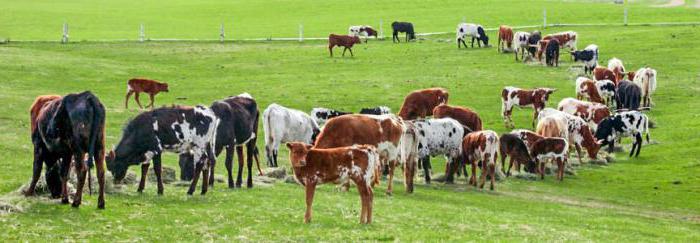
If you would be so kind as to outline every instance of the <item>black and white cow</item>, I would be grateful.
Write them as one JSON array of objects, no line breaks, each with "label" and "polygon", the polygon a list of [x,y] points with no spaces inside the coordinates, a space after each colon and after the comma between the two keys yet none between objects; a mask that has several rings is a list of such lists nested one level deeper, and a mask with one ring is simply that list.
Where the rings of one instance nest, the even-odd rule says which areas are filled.
[{"label": "black and white cow", "polygon": [[536,30],[530,33],[530,37],[528,39],[528,46],[527,50],[530,54],[530,56],[535,57],[538,49],[538,44],[539,42],[542,38],[541,32]]},{"label": "black and white cow", "polygon": [[379,107],[367,108],[362,108],[359,113],[359,114],[374,115],[384,115],[389,114],[391,113],[391,109],[389,107],[385,106],[377,106]]},{"label": "black and white cow", "polygon": [[595,134],[596,139],[598,139],[602,146],[609,145],[608,150],[611,154],[614,146],[615,138],[622,137],[634,136],[634,140],[632,148],[630,152],[630,157],[634,154],[636,149],[636,156],[638,156],[640,152],[642,143],[642,133],[645,133],[647,142],[649,142],[649,129],[648,124],[649,120],[646,115],[638,111],[625,111],[627,112],[622,112],[605,119],[599,124]]},{"label": "black and white cow", "polygon": [[461,23],[457,26],[456,35],[456,40],[458,44],[458,48],[461,48],[462,43],[466,48],[467,46],[465,40],[467,36],[471,37],[471,47],[473,48],[474,41],[477,40],[478,47],[481,47],[481,42],[483,42],[485,47],[488,47],[489,38],[486,34],[483,27],[480,25],[468,23]]},{"label": "black and white cow", "polygon": [[601,97],[606,100],[606,104],[609,104],[615,100],[616,86],[614,82],[610,80],[596,80],[595,84]]},{"label": "black and white cow", "polygon": [[142,113],[137,116],[126,125],[121,139],[115,149],[109,152],[107,159],[107,167],[114,176],[115,183],[119,183],[125,176],[129,166],[141,164],[141,177],[138,192],[143,191],[150,162],[152,159],[158,184],[158,194],[163,194],[161,158],[163,152],[167,151],[180,154],[191,153],[196,164],[194,170],[194,177],[187,193],[191,196],[194,191],[201,171],[203,178],[201,194],[206,194],[208,187],[208,181],[210,165],[215,159],[214,147],[219,120],[212,110],[201,105],[196,107],[181,106],[165,107]]},{"label": "black and white cow", "polygon": [[301,111],[292,109],[273,103],[267,107],[263,113],[263,126],[265,134],[265,142],[266,154],[269,167],[277,167],[277,157],[280,144],[290,142],[302,142],[308,144],[314,144],[315,139],[320,131],[318,124],[307,114]]},{"label": "black and white cow", "polygon": [[592,74],[593,69],[597,66],[598,60],[598,46],[594,44],[591,44],[582,50],[578,51],[572,51],[570,52],[575,62],[580,61],[584,63],[584,70],[585,74]]},{"label": "black and white cow", "polygon": [[352,112],[347,112],[341,111],[325,108],[313,108],[310,113],[311,118],[320,126],[322,126],[328,120],[334,117],[335,117],[348,114],[352,114]]},{"label": "black and white cow", "polygon": [[532,33],[519,31],[514,34],[513,43],[514,52],[515,56],[515,60],[518,61],[518,54],[520,51],[521,59],[524,61],[525,54],[526,50],[529,46],[528,42],[530,38],[531,34]]},{"label": "black and white cow", "polygon": [[430,157],[443,155],[447,158],[448,162],[458,164],[462,151],[461,145],[464,135],[470,131],[459,122],[451,118],[442,118],[438,119],[433,119],[406,121],[408,123],[412,123],[418,142],[417,149],[418,153],[418,157],[421,161],[426,183],[430,183],[430,168],[431,170]]},{"label": "black and white cow", "polygon": [[642,92],[641,87],[637,85],[630,81],[624,80],[618,83],[615,98],[617,106],[617,109],[622,109],[637,110],[640,108],[640,104],[642,99]]}]

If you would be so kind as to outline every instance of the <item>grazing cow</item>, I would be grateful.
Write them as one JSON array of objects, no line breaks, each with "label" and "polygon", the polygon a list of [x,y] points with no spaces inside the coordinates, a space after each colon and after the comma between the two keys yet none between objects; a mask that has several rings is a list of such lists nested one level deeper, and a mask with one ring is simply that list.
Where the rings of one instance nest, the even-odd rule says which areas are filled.
[{"label": "grazing cow", "polygon": [[560,101],[558,105],[558,110],[562,111],[569,114],[581,117],[584,121],[588,122],[590,128],[594,131],[597,129],[597,125],[604,119],[610,116],[610,112],[607,106],[603,104],[583,101],[572,98],[565,98]]},{"label": "grazing cow", "polygon": [[153,108],[155,95],[161,92],[169,92],[168,85],[169,84],[153,80],[137,78],[128,80],[127,85],[127,92],[125,100],[125,108],[128,109],[128,102],[131,95],[135,93],[134,98],[140,108],[143,108],[140,102],[139,98],[139,94],[142,92],[149,94],[150,104],[146,106],[146,108],[150,107]]},{"label": "grazing cow", "polygon": [[535,56],[537,59],[537,60],[541,62],[543,54],[545,54],[546,48],[550,40],[541,40],[537,42],[536,48],[537,48]]},{"label": "grazing cow", "polygon": [[[259,118],[260,114],[255,99],[247,93],[229,97],[218,101],[213,102],[210,108],[219,120],[219,124],[216,133],[215,156],[218,156],[225,148],[226,154],[226,159],[225,164],[228,174],[228,188],[241,187],[242,181],[243,165],[244,161],[243,156],[244,145],[247,151],[247,164],[248,170],[247,187],[252,187],[252,159],[254,158],[258,167],[259,174],[263,174],[260,170],[258,151],[256,144],[258,133]],[[194,159],[190,153],[182,153],[180,157],[181,179],[186,180],[192,180],[194,168]],[[235,186],[234,184],[232,174],[234,150],[236,150],[238,157],[238,172]],[[214,180],[215,161],[212,161],[209,179],[209,184],[213,186]]]},{"label": "grazing cow", "polygon": [[[535,57],[538,52],[538,46],[542,37],[540,32],[536,30],[536,31],[531,32],[530,37],[528,40],[528,45],[529,47],[527,49],[530,54],[530,56]],[[538,54],[537,56],[538,60],[542,60]]]},{"label": "grazing cow", "polygon": [[364,36],[365,38],[365,43],[367,43],[367,41],[368,37],[373,36],[374,36],[376,40],[377,36],[378,36],[377,31],[370,26],[364,25],[360,25],[362,26],[350,26],[348,35],[353,36]]},{"label": "grazing cow", "polygon": [[286,144],[290,152],[289,158],[295,178],[301,185],[305,186],[306,196],[306,212],[304,218],[304,223],[310,223],[312,215],[312,206],[316,185],[330,182],[335,183],[346,183],[350,180],[356,184],[361,198],[361,206],[360,223],[365,224],[371,223],[372,215],[373,193],[373,186],[379,182],[378,166],[379,160],[379,155],[376,148],[370,145],[357,145],[344,147],[325,149],[314,148],[312,145],[297,142]]},{"label": "grazing cow", "polygon": [[432,115],[435,107],[441,104],[447,104],[449,96],[448,90],[441,88],[430,88],[428,89],[417,90],[408,94],[405,98],[399,112],[400,117],[405,120],[412,120],[417,118],[421,118]]},{"label": "grazing cow", "polygon": [[[104,196],[104,141],[105,109],[101,102],[89,91],[77,94],[69,94],[63,97],[57,96],[41,96],[37,98],[32,106],[30,113],[32,127],[32,140],[34,147],[33,173],[31,183],[24,195],[30,196],[34,194],[36,185],[39,179],[43,164],[47,164],[46,177],[47,186],[53,197],[61,196],[64,204],[69,203],[69,195],[67,184],[71,163],[75,166],[75,170],[78,176],[77,181],[77,188],[72,205],[74,207],[80,207],[86,176],[93,164],[97,164],[97,174],[99,187],[98,208],[104,209],[105,205]],[[86,153],[88,160],[84,160]]]},{"label": "grazing cow", "polygon": [[620,80],[618,80],[613,71],[605,67],[598,67],[594,68],[593,73],[594,80],[608,80],[613,81],[616,87],[617,87]]},{"label": "grazing cow", "polygon": [[347,112],[341,111],[325,108],[313,108],[310,113],[311,118],[320,126],[322,126],[328,120],[335,117],[348,114],[352,114],[352,112]]},{"label": "grazing cow", "polygon": [[541,179],[544,179],[544,175],[546,160],[553,159],[557,163],[558,169],[556,177],[561,181],[563,180],[565,165],[568,159],[568,148],[569,146],[566,139],[554,137],[546,137],[534,143],[530,148],[531,157],[535,160]]},{"label": "grazing cow", "polygon": [[537,141],[543,138],[544,137],[532,131],[524,129],[516,129],[512,131],[511,131],[510,135],[511,134],[517,135],[525,144],[528,148]]},{"label": "grazing cow", "polygon": [[617,81],[623,80],[626,73],[625,68],[622,61],[617,58],[613,58],[608,61],[608,69],[612,71]]},{"label": "grazing cow", "polygon": [[490,176],[491,186],[490,184],[490,189],[494,191],[496,162],[497,158],[497,151],[499,147],[498,135],[494,131],[488,130],[473,132],[465,136],[462,143],[463,158],[464,164],[471,164],[472,173],[469,182],[470,185],[477,186],[476,175],[475,177],[477,164],[481,164],[480,188],[484,188],[486,176]]},{"label": "grazing cow", "polygon": [[166,151],[182,154],[192,154],[194,163],[194,175],[187,195],[193,195],[201,171],[203,179],[201,191],[202,196],[207,193],[209,182],[209,170],[212,163],[215,159],[214,146],[216,142],[219,120],[213,110],[203,106],[190,107],[186,106],[161,107],[160,108],[140,114],[128,123],[124,129],[122,137],[115,149],[109,152],[107,159],[107,167],[114,176],[115,183],[119,183],[126,175],[129,166],[141,163],[141,177],[138,192],[142,192],[145,186],[148,168],[152,159],[158,186],[157,194],[162,195],[163,191],[161,159],[162,153]]},{"label": "grazing cow", "polygon": [[389,196],[392,192],[393,171],[397,164],[403,164],[404,168],[405,182],[406,188],[409,193],[413,191],[412,185],[414,172],[413,165],[402,160],[402,156],[403,146],[407,146],[410,143],[402,143],[406,128],[404,122],[398,117],[394,115],[371,115],[351,114],[337,117],[328,121],[321,132],[316,139],[315,148],[331,148],[364,144],[372,145],[377,147],[382,165],[388,165],[388,188],[386,192]]},{"label": "grazing cow", "polygon": [[586,77],[578,77],[576,80],[576,98],[579,99],[587,98],[589,100],[593,102],[604,104],[606,103],[599,91],[600,91],[597,85],[597,81],[590,80]]},{"label": "grazing cow", "polygon": [[361,40],[356,36],[330,34],[328,38],[328,47],[330,54],[331,57],[333,57],[333,48],[336,46],[340,46],[344,47],[342,55],[343,57],[345,53],[345,51],[350,50],[351,56],[355,56],[354,55],[351,48],[352,48],[354,44],[361,43]]},{"label": "grazing cow", "polygon": [[498,52],[505,52],[506,49],[510,49],[512,48],[513,40],[514,37],[512,28],[510,26],[502,25],[499,27],[498,42]]},{"label": "grazing cow", "polygon": [[541,109],[545,108],[549,95],[556,91],[556,89],[544,88],[537,88],[533,90],[524,90],[516,87],[508,86],[503,89],[501,94],[502,102],[502,114],[506,127],[515,127],[511,117],[513,108],[513,107],[518,106],[519,108],[532,106],[534,108],[533,119],[532,123],[534,128],[534,120]]},{"label": "grazing cow", "polygon": [[610,80],[597,80],[595,83],[599,93],[601,97],[605,100],[605,104],[607,105],[611,104],[614,100],[615,97],[616,87],[614,82]]},{"label": "grazing cow", "polygon": [[549,66],[554,66],[558,67],[559,55],[559,45],[560,45],[557,39],[552,39],[547,43],[545,56],[546,64]]},{"label": "grazing cow", "polygon": [[434,118],[446,118],[448,117],[456,120],[464,126],[468,127],[472,131],[478,131],[482,130],[482,121],[477,113],[465,107],[456,106],[452,106],[445,104],[436,106],[433,110],[433,114]]},{"label": "grazing cow", "polygon": [[[430,157],[434,157],[440,155],[444,155],[447,159],[448,163],[458,163],[460,157],[462,152],[461,149],[462,140],[465,134],[472,131],[464,126],[457,121],[451,118],[434,119],[407,121],[405,123],[411,123],[417,137],[418,143],[417,147],[418,153],[418,157],[421,161],[426,183],[430,184]],[[453,181],[451,173],[447,175],[448,179],[447,182]]]},{"label": "grazing cow", "polygon": [[301,111],[292,109],[273,103],[268,106],[263,113],[263,126],[264,130],[266,155],[268,162],[268,166],[273,167],[278,167],[277,159],[279,146],[283,143],[290,142],[303,142],[309,144],[313,144],[320,130],[318,124],[308,115]]},{"label": "grazing cow", "polygon": [[615,95],[617,107],[617,109],[639,110],[642,96],[642,91],[641,87],[637,85],[630,81],[624,80],[619,82],[617,86],[617,90]]},{"label": "grazing cow", "polygon": [[473,49],[474,40],[477,40],[478,47],[481,47],[481,42],[483,42],[485,47],[488,47],[488,43],[489,39],[481,25],[466,23],[462,23],[457,26],[456,39],[458,44],[458,48],[461,48],[462,43],[466,48],[467,46],[465,40],[467,36],[471,37],[471,46]]},{"label": "grazing cow", "polygon": [[612,153],[614,145],[615,139],[619,137],[623,137],[634,136],[634,140],[632,148],[630,152],[630,157],[634,154],[636,149],[636,156],[638,156],[640,152],[642,143],[642,133],[646,133],[646,139],[649,143],[649,128],[648,124],[649,120],[646,115],[638,111],[626,111],[614,115],[605,119],[599,124],[598,129],[595,134],[595,136],[603,145],[608,145],[608,152]]},{"label": "grazing cow", "polygon": [[[521,172],[521,165],[525,165],[527,171],[532,173],[533,172],[532,168],[534,168],[534,160],[530,156],[529,151],[523,140],[518,135],[509,133],[507,134],[503,134],[499,139],[499,152],[501,156],[501,163],[502,169],[506,176],[511,176],[511,169],[514,163],[517,172]],[[508,169],[505,169],[505,161],[507,157],[510,157]]]},{"label": "grazing cow", "polygon": [[637,85],[641,88],[641,92],[643,104],[644,107],[651,107],[651,95],[655,92],[656,88],[656,81],[657,73],[655,69],[645,67],[638,70],[635,75],[633,79],[630,79]]},{"label": "grazing cow", "polygon": [[553,40],[551,39],[557,40],[560,46],[558,47],[563,48],[568,48],[572,51],[576,51],[577,49],[577,33],[573,31],[564,31],[566,32],[561,32],[548,35],[543,38],[543,40]]},{"label": "grazing cow", "polygon": [[[574,145],[580,162],[582,162],[581,147],[585,148],[590,159],[596,159],[600,146],[590,129],[586,121],[579,117],[565,112],[550,108],[545,108],[540,113],[538,118],[542,120],[538,123],[538,127],[537,131],[540,135],[548,137],[558,137],[567,138],[570,144]],[[562,129],[558,131],[554,130],[547,131],[542,129],[553,129],[556,127],[548,125],[552,123],[551,119]],[[547,121],[542,121],[545,118],[552,118]],[[563,123],[564,127],[560,127]]]},{"label": "grazing cow", "polygon": [[521,60],[525,61],[524,60],[526,50],[529,48],[529,40],[531,36],[531,33],[519,31],[514,34],[513,43],[513,48],[516,62],[517,60],[518,62],[518,54],[519,52],[521,56]]},{"label": "grazing cow", "polygon": [[385,106],[377,106],[379,107],[367,108],[362,108],[359,113],[359,114],[374,115],[384,115],[389,114],[391,113],[391,109],[389,107]]},{"label": "grazing cow", "polygon": [[587,45],[587,47],[580,51],[572,51],[570,52],[575,62],[580,61],[584,63],[584,73],[587,75],[592,73],[597,66],[599,54],[598,53],[598,46],[594,44]]},{"label": "grazing cow", "polygon": [[395,42],[400,42],[398,35],[399,32],[406,33],[406,42],[416,39],[413,24],[409,22],[398,22],[396,21],[392,23],[392,31],[393,29],[392,37],[392,41]]}]

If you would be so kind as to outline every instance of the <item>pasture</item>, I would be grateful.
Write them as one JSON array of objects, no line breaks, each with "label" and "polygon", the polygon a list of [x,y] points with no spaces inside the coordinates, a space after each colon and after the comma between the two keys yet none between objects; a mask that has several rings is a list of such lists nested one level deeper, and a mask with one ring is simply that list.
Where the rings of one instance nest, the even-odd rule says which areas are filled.
[{"label": "pasture", "polygon": [[[180,241],[228,240],[275,241],[384,241],[496,241],[700,241],[700,116],[696,115],[700,89],[699,32],[698,26],[652,27],[574,27],[546,28],[543,33],[571,30],[579,32],[579,49],[592,42],[600,46],[601,64],[616,56],[632,71],[647,64],[660,72],[654,110],[647,113],[657,126],[650,134],[657,144],[645,145],[639,158],[627,158],[625,151],[616,155],[617,161],[605,166],[585,165],[559,183],[548,175],[543,182],[510,178],[497,184],[495,192],[475,190],[461,176],[454,185],[416,183],[415,193],[407,194],[398,180],[392,197],[384,195],[386,181],[375,187],[374,222],[370,225],[358,225],[359,203],[356,189],[338,193],[332,185],[319,186],[314,204],[314,218],[311,224],[303,224],[304,191],[302,186],[280,182],[271,187],[230,189],[220,182],[205,196],[185,196],[186,188],[167,185],[163,196],[157,196],[155,183],[149,183],[144,194],[136,193],[136,186],[128,186],[120,193],[106,195],[106,210],[96,210],[96,195],[86,195],[80,210],[48,200],[29,199],[23,212],[0,214],[0,238],[11,241],[70,240],[109,241],[113,240]],[[495,48],[457,49],[453,33],[419,38],[418,42],[394,44],[389,41],[371,41],[354,46],[355,58],[328,57],[327,41],[281,42],[137,42],[11,43],[0,46],[0,194],[11,193],[31,178],[32,154],[28,110],[35,96],[43,94],[63,94],[91,89],[107,108],[106,144],[109,148],[119,140],[123,124],[140,112],[132,102],[128,111],[122,107],[128,78],[147,77],[169,82],[171,92],[158,95],[156,106],[175,104],[209,104],[215,100],[248,91],[257,101],[261,110],[273,102],[308,112],[314,107],[325,107],[358,112],[362,108],[387,105],[396,113],[405,95],[416,88],[443,87],[450,91],[450,104],[470,107],[480,114],[485,128],[507,133],[500,115],[500,91],[504,86],[557,88],[547,107],[552,107],[564,97],[574,97],[574,79],[583,69],[563,51],[558,69],[513,61],[513,54],[498,54]],[[423,1],[399,10],[391,7],[396,2],[375,4],[301,1],[247,2],[224,4],[210,0],[194,6],[177,1],[157,17],[156,2],[125,6],[116,3],[88,4],[2,3],[9,14],[0,15],[0,38],[52,40],[59,39],[62,13],[82,12],[70,18],[74,39],[136,38],[138,22],[146,21],[156,36],[184,38],[214,38],[221,19],[230,14],[241,21],[234,30],[242,37],[295,36],[298,21],[303,21],[309,36],[324,36],[332,32],[344,34],[350,24],[375,23],[380,16],[384,19],[385,35],[390,36],[388,23],[394,19],[413,21],[417,31],[452,31],[463,15],[475,15],[467,19],[493,29],[500,24],[516,25],[541,24],[541,8],[546,4],[558,22],[620,22],[621,6],[580,1],[527,3],[482,1],[477,3]],[[662,9],[636,3],[629,6],[639,22],[698,21],[699,10],[688,7]],[[514,110],[516,128],[530,128],[532,109]],[[165,166],[177,168],[177,157],[168,153],[163,159]],[[279,164],[289,168],[287,149],[282,145]],[[445,161],[434,158],[434,173],[441,173]],[[224,174],[224,163],[218,163],[217,174]],[[120,15],[134,11],[144,18]],[[490,30],[491,44],[495,45],[496,33]],[[258,147],[263,151],[263,139],[258,139]],[[630,139],[622,140],[629,150]],[[286,11],[299,5],[300,11]]]}]

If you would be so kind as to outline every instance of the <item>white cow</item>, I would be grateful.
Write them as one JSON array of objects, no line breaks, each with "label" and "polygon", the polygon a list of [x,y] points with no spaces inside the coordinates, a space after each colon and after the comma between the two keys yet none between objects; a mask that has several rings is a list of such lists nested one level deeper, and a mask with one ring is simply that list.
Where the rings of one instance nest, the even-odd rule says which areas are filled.
[{"label": "white cow", "polygon": [[633,82],[641,88],[642,94],[643,107],[647,107],[651,106],[651,95],[655,92],[656,88],[656,80],[657,74],[656,70],[648,67],[645,67],[638,70],[635,75]]},{"label": "white cow", "polygon": [[471,46],[473,49],[474,40],[477,40],[478,47],[481,47],[481,42],[483,42],[485,46],[488,46],[488,41],[489,39],[481,25],[474,24],[468,23],[462,23],[457,26],[456,35],[456,39],[458,44],[458,48],[461,48],[461,44],[464,44],[465,48],[467,47],[465,40],[467,36],[472,37],[471,42]]},{"label": "white cow", "polygon": [[416,135],[418,142],[417,148],[418,156],[421,160],[425,174],[426,183],[430,183],[430,157],[443,155],[447,158],[449,162],[458,162],[457,159],[462,153],[462,141],[465,134],[465,129],[463,125],[457,121],[451,118],[442,118],[438,119],[433,119],[406,121],[406,123],[411,123]]},{"label": "white cow", "polygon": [[527,52],[527,48],[529,47],[529,41],[531,34],[532,33],[519,31],[514,34],[513,42],[513,46],[515,55],[515,59],[517,62],[518,58],[518,52],[521,52],[521,60],[524,60],[525,53]]},{"label": "white cow", "polygon": [[277,157],[280,144],[290,142],[302,142],[313,145],[315,137],[320,131],[318,124],[308,115],[301,111],[287,108],[274,103],[267,107],[263,113],[263,128],[264,128],[266,155],[268,159],[268,164],[273,167],[277,167]]}]

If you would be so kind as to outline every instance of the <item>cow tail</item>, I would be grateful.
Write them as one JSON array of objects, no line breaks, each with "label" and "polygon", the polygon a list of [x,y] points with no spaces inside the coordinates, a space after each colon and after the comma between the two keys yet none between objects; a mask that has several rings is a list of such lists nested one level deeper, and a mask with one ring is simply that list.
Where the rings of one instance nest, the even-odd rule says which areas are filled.
[{"label": "cow tail", "polygon": [[649,128],[649,118],[645,116],[645,134],[647,142],[648,143],[650,142],[649,133],[650,133]]},{"label": "cow tail", "polygon": [[92,183],[91,168],[94,167],[94,161],[96,146],[99,139],[103,139],[103,135],[104,131],[101,125],[105,123],[105,115],[104,109],[99,102],[95,96],[89,98],[89,102],[93,109],[93,118],[91,123],[91,127],[89,140],[88,145],[88,158],[87,162],[88,168],[87,172],[88,180],[88,186],[89,194],[92,194]]},{"label": "cow tail", "polygon": [[259,158],[259,151],[257,146],[257,142],[259,123],[260,119],[259,118],[260,114],[259,110],[256,109],[256,114],[255,121],[253,127],[253,131],[256,133],[255,137],[248,143],[252,143],[252,150],[253,156],[256,162],[257,167],[259,171],[259,175],[263,175],[262,171],[260,167]]},{"label": "cow tail", "polygon": [[263,114],[263,123],[264,137],[265,147],[266,157],[268,161],[268,165],[273,162],[272,161],[272,154],[271,156],[272,151],[270,151],[269,146],[273,145],[271,140],[274,139],[270,125],[270,119],[272,110],[266,109]]}]

